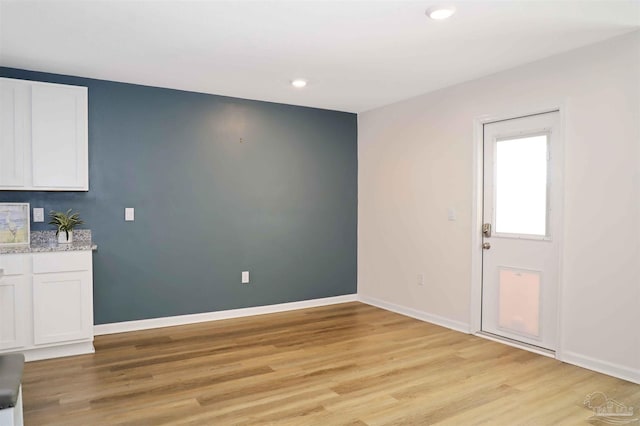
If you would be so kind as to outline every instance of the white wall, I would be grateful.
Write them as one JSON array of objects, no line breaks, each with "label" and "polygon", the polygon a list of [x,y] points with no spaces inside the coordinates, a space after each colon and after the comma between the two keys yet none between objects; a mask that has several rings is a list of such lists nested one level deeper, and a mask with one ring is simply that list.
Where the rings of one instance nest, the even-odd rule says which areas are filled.
[{"label": "white wall", "polygon": [[[361,298],[456,328],[469,330],[471,293],[474,120],[480,116],[517,114],[552,105],[565,106],[565,192],[564,246],[562,251],[560,357],[565,360],[640,382],[640,156],[640,31],[618,38],[360,114],[359,119],[359,189],[358,290]],[[447,207],[456,208],[457,221],[447,221]],[[424,272],[425,284],[418,287],[415,276]]]}]

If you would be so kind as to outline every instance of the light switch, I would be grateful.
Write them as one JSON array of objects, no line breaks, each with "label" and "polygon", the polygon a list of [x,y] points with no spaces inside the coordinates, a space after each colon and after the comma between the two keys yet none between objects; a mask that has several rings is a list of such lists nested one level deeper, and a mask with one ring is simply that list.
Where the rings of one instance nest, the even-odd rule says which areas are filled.
[{"label": "light switch", "polygon": [[449,221],[455,221],[457,218],[456,210],[453,208],[451,207],[447,209],[447,216]]},{"label": "light switch", "polygon": [[242,284],[248,284],[249,282],[249,271],[243,271],[241,275]]},{"label": "light switch", "polygon": [[135,216],[134,212],[134,208],[125,208],[125,221],[134,221],[134,216]]},{"label": "light switch", "polygon": [[44,222],[44,209],[42,208],[33,208],[33,221],[34,223],[39,222]]}]

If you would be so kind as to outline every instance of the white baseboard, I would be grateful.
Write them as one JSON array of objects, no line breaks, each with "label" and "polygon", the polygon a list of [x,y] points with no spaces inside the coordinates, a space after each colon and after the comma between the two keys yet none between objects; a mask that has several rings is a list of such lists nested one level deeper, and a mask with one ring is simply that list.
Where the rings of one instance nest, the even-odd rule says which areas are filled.
[{"label": "white baseboard", "polygon": [[[102,335],[166,327],[273,313],[358,301],[383,309],[467,334],[470,334],[470,324],[453,320],[447,318],[366,296],[354,294],[348,295],[263,306],[167,317],[115,323],[98,325],[94,326],[94,335]],[[557,355],[561,361],[585,368],[635,383],[640,384],[640,371],[568,351],[563,351]],[[80,346],[74,345],[58,348],[43,348],[26,355],[27,361],[86,353],[93,353],[93,344],[80,344]]]},{"label": "white baseboard", "polygon": [[[638,370],[599,360],[572,352],[568,351],[563,351],[556,354],[558,359],[564,362],[625,380],[640,384],[640,371]],[[441,326],[457,331],[465,333],[470,333],[470,325],[465,323],[456,321],[403,306],[391,303],[367,296],[359,295],[358,300],[364,303],[377,307]],[[528,350],[532,349],[525,348],[483,335],[482,337],[497,341],[501,343]],[[546,352],[539,355],[549,356]]]},{"label": "white baseboard", "polygon": [[626,380],[635,383],[640,384],[640,370],[635,369],[619,365],[596,359],[573,352],[569,351],[563,351],[558,357],[561,361],[601,373]]},{"label": "white baseboard", "polygon": [[203,313],[149,319],[106,324],[94,325],[94,335],[102,335],[159,328],[235,318],[289,311],[307,308],[323,306],[358,301],[357,294],[346,295],[301,301],[270,305]]},{"label": "white baseboard", "polygon": [[387,310],[440,326],[468,334],[470,333],[470,328],[469,324],[453,320],[403,306],[391,303],[367,296],[359,295],[358,300],[364,303]]}]

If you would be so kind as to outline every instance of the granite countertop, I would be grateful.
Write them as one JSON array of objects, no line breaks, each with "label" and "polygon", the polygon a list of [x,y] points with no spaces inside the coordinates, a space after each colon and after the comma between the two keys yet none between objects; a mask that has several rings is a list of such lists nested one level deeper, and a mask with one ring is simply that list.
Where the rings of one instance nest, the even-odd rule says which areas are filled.
[{"label": "granite countertop", "polygon": [[80,251],[97,250],[97,245],[92,240],[90,230],[84,230],[78,229],[74,230],[73,243],[69,244],[58,244],[57,239],[55,235],[55,231],[34,231],[30,233],[31,245],[4,246],[0,246],[0,254],[36,253],[46,252]]}]

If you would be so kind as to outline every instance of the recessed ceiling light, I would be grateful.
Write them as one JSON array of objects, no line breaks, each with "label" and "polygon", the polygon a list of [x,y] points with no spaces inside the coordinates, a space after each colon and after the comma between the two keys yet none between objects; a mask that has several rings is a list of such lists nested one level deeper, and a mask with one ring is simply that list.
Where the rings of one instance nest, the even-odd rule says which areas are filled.
[{"label": "recessed ceiling light", "polygon": [[431,19],[438,20],[443,20],[448,18],[452,16],[455,12],[455,8],[452,6],[438,6],[427,9],[426,13]]},{"label": "recessed ceiling light", "polygon": [[296,79],[292,81],[291,82],[292,86],[296,87],[297,88],[302,88],[306,86],[307,85],[307,81],[303,79]]}]

